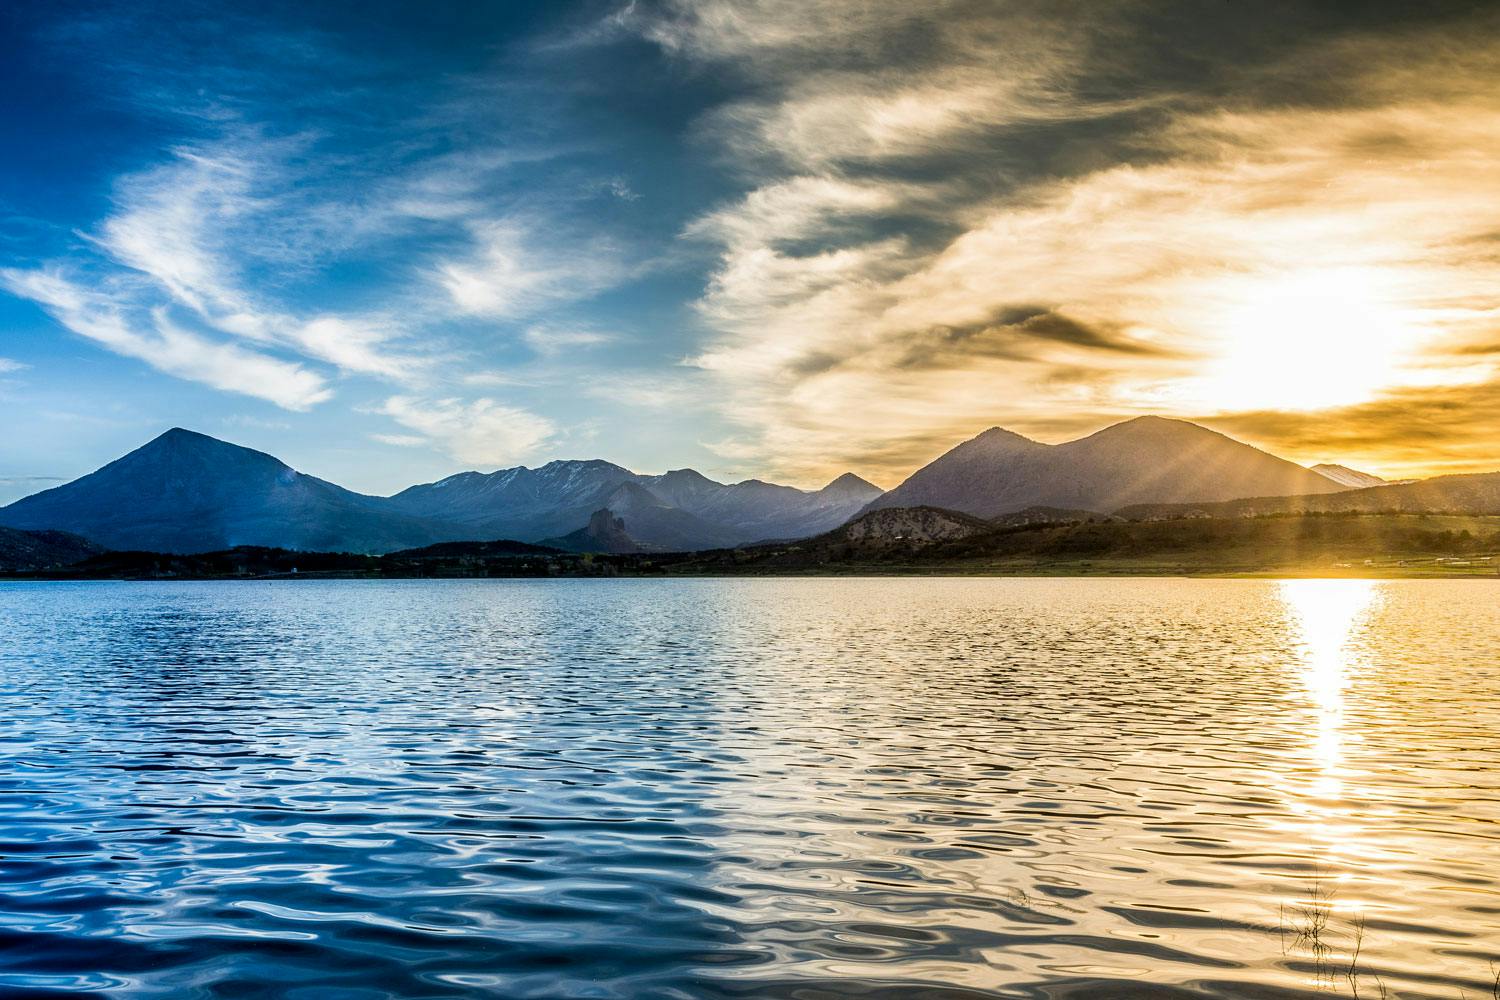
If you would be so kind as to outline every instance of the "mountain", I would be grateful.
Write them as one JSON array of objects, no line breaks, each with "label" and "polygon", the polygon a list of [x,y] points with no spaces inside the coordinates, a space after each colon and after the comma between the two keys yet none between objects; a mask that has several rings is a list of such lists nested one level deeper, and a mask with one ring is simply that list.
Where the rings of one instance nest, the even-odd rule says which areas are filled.
[{"label": "mountain", "polygon": [[[298,472],[273,456],[177,428],[85,477],[0,508],[0,527],[73,532],[107,548],[192,553],[255,545],[293,550],[380,553],[444,542],[509,540],[530,543],[572,538],[579,532],[616,552],[660,552],[742,547],[749,544],[810,538],[834,530],[862,511],[929,506],[986,518],[1014,515],[1007,524],[1097,520],[1122,507],[1339,493],[1347,486],[1192,423],[1148,416],[1110,427],[1084,438],[1053,447],[995,427],[958,446],[887,493],[853,474],[843,474],[819,490],[802,490],[754,479],[725,485],[688,468],[646,476],[602,460],[560,461],[487,473],[465,472],[384,497],[366,496]],[[604,528],[600,512],[624,523],[629,545]],[[1409,501],[1420,509],[1438,509],[1461,501],[1441,497]]]},{"label": "mountain", "polygon": [[753,480],[732,484],[718,483],[689,468],[656,475],[641,475],[604,461],[554,461],[536,470],[521,467],[489,473],[466,472],[432,483],[410,487],[390,499],[395,508],[409,515],[466,525],[479,537],[507,537],[533,541],[562,535],[586,523],[594,511],[606,508],[629,519],[634,540],[654,550],[675,550],[723,547],[774,538],[806,537],[840,525],[881,493],[878,488],[849,473],[814,492]]},{"label": "mountain", "polygon": [[1106,428],[1086,437],[1058,445],[1046,445],[996,427],[956,447],[912,475],[899,486],[875,499],[866,509],[931,505],[989,518],[1035,506],[1107,512],[1132,504],[1224,500],[1246,497],[1325,493],[1345,488],[1319,474],[1192,423],[1157,417],[1141,417]]},{"label": "mountain", "polygon": [[1129,506],[1116,512],[1119,516],[1139,520],[1191,517],[1227,518],[1310,513],[1371,513],[1500,515],[1500,473],[1443,476],[1416,482],[1347,490],[1319,496],[1283,496],[1250,498],[1216,503],[1152,504]]},{"label": "mountain", "polygon": [[624,554],[637,553],[644,551],[639,543],[626,531],[624,519],[613,515],[608,508],[593,512],[586,526],[563,536],[546,540],[546,546],[568,552]]},{"label": "mountain", "polygon": [[1376,486],[1389,485],[1388,481],[1374,475],[1349,468],[1342,465],[1325,463],[1312,466],[1310,470],[1326,478],[1347,488],[1364,488]]},{"label": "mountain", "polygon": [[687,469],[649,477],[601,460],[555,461],[536,469],[521,467],[491,473],[465,472],[388,497],[362,495],[298,472],[270,455],[176,427],[129,454],[80,479],[0,508],[0,525],[23,529],[54,529],[76,532],[112,549],[184,554],[251,546],[304,551],[386,552],[443,542],[511,539],[528,542],[567,535],[584,527],[600,509],[629,519],[634,544],[648,551],[677,551],[733,546],[767,538],[803,537],[836,527],[881,492],[854,475],[841,476],[822,490],[808,491],[753,480],[726,486]]},{"label": "mountain", "polygon": [[848,472],[816,491],[806,491],[753,479],[730,485],[718,484],[691,470],[679,470],[643,479],[643,485],[673,505],[707,520],[726,526],[733,537],[726,545],[771,539],[804,537],[826,531],[841,524],[881,493],[879,488]]},{"label": "mountain", "polygon": [[29,530],[54,529],[75,532],[111,549],[141,549],[172,553],[204,552],[248,545],[293,549],[374,552],[424,545],[454,538],[450,527],[393,510],[387,500],[355,493],[296,471],[274,457],[176,427],[121,458],[78,480],[22,499],[0,509],[0,525]]},{"label": "mountain", "polygon": [[56,531],[26,531],[0,527],[0,572],[9,573],[42,571],[64,567],[104,552],[103,548],[77,535]]},{"label": "mountain", "polygon": [[651,490],[634,481],[619,484],[605,499],[602,506],[617,518],[623,518],[638,549],[602,549],[597,551],[681,551],[731,546],[741,539],[731,527],[704,518],[666,502]]},{"label": "mountain", "polygon": [[587,523],[592,512],[601,508],[619,485],[635,481],[640,477],[626,469],[601,460],[555,461],[536,469],[518,467],[490,473],[463,472],[433,483],[410,487],[390,498],[391,507],[410,516],[439,520],[469,528],[471,538],[513,538],[530,541],[571,531]]}]

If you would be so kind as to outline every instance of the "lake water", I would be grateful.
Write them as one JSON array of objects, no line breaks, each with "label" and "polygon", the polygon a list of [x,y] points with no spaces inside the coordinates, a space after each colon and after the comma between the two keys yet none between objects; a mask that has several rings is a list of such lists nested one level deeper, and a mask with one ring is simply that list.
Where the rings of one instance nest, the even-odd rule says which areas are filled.
[{"label": "lake water", "polygon": [[0,995],[173,997],[862,998],[1491,997],[1500,949],[1500,588],[1484,581],[768,580],[707,580],[0,584]]}]

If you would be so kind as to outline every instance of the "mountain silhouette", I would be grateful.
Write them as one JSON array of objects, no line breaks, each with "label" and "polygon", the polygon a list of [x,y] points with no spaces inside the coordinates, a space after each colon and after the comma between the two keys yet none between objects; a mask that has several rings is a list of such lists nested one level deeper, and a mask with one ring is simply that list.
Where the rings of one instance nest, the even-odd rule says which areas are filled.
[{"label": "mountain silhouette", "polygon": [[[996,427],[950,450],[888,493],[849,473],[815,491],[755,480],[722,484],[688,468],[646,476],[602,460],[554,461],[535,469],[520,467],[489,473],[465,472],[384,497],[360,494],[298,471],[270,455],[177,427],[91,474],[0,508],[0,525],[27,531],[67,531],[110,549],[190,553],[253,545],[304,551],[381,553],[447,542],[561,542],[614,546],[590,551],[668,552],[733,547],[823,535],[864,511],[929,507],[1015,524],[1094,519],[1128,508],[1132,516],[1175,517],[1192,510],[1220,513],[1368,510],[1500,512],[1500,475],[1441,478],[1413,484],[1355,488],[1186,421],[1144,416],[1058,446],[1043,444]],[[600,511],[627,525],[628,544],[606,530]],[[900,522],[873,521],[899,532]]]},{"label": "mountain silhouette", "polygon": [[220,550],[243,545],[326,551],[379,552],[424,545],[454,537],[444,526],[393,510],[387,500],[355,493],[295,470],[270,455],[176,427],[110,464],[73,482],[32,495],[0,509],[0,524],[23,529],[58,529],[73,532],[109,548],[184,553]]},{"label": "mountain silhouette", "polygon": [[467,525],[479,538],[502,537],[532,540],[561,536],[585,524],[596,510],[607,508],[628,518],[635,541],[658,550],[713,548],[776,538],[802,537],[835,528],[880,494],[880,489],[849,473],[820,490],[810,491],[754,480],[724,485],[688,468],[657,475],[641,475],[606,461],[555,461],[536,469],[520,467],[490,473],[464,472],[433,483],[410,487],[391,498],[395,508],[409,515]]},{"label": "mountain silhouette", "polygon": [[879,489],[849,474],[819,491],[808,491],[756,481],[722,485],[690,469],[649,477],[601,460],[551,462],[537,469],[521,467],[491,473],[465,472],[386,497],[363,495],[299,472],[273,456],[176,427],[90,475],[0,508],[0,524],[24,530],[68,530],[110,549],[194,553],[246,545],[302,550],[380,553],[451,541],[538,540],[564,536],[589,524],[592,514],[604,508],[629,519],[638,545],[653,552],[730,546],[775,537],[799,537],[837,527],[879,493]]},{"label": "mountain silhouette", "polygon": [[1035,506],[1107,512],[1132,504],[1227,500],[1245,497],[1324,493],[1347,489],[1322,475],[1190,422],[1157,417],[1142,417],[1108,427],[1092,435],[1059,445],[1043,444],[995,427],[947,452],[868,505],[867,510],[895,507],[932,506],[989,518]]}]

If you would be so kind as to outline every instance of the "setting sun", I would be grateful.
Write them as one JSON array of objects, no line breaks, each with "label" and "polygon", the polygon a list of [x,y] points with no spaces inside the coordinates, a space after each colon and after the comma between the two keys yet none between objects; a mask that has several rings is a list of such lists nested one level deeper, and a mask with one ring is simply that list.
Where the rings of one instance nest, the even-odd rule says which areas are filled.
[{"label": "setting sun", "polygon": [[1224,410],[1317,410],[1361,403],[1402,382],[1423,338],[1410,315],[1389,298],[1391,275],[1372,268],[1340,268],[1262,277],[1230,277],[1204,291],[1204,302],[1193,312],[1205,314],[1207,342],[1218,348],[1202,377],[1194,381],[1191,395],[1206,407]]}]

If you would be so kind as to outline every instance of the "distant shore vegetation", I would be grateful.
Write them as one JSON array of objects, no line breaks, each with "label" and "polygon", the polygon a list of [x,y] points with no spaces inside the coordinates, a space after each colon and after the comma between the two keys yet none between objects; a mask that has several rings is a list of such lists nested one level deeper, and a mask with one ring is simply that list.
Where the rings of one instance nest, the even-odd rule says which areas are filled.
[{"label": "distant shore vegetation", "polygon": [[1221,518],[1192,516],[1136,521],[1103,518],[1002,525],[928,507],[880,511],[821,536],[795,541],[686,553],[588,553],[510,541],[455,542],[379,555],[302,551],[248,546],[197,554],[93,550],[64,565],[0,565],[0,572],[12,579],[523,578],[639,576],[870,575],[1170,575],[1249,576],[1264,575],[1480,577],[1500,575],[1500,516],[1334,512]]}]

